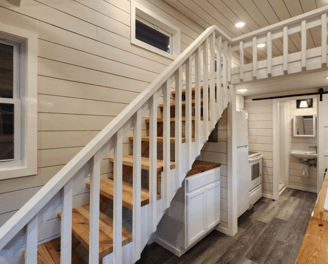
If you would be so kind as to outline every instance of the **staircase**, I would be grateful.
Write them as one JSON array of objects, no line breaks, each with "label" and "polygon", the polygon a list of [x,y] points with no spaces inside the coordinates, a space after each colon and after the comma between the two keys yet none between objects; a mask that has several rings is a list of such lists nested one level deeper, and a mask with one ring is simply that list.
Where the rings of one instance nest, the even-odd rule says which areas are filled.
[{"label": "staircase", "polygon": [[[143,249],[156,229],[158,224],[194,162],[222,114],[232,99],[233,91],[228,85],[231,79],[231,52],[229,38],[214,25],[203,32],[160,76],[125,109],[58,173],[0,229],[0,256],[9,261],[19,252],[24,251],[25,263],[77,263],[76,256],[72,250],[72,242],[78,240],[89,252],[89,263],[134,263],[138,260]],[[47,244],[38,245],[38,228],[56,212],[61,222],[61,231],[60,246],[56,241],[57,251]],[[91,179],[85,186],[90,189],[90,203],[76,206],[73,202],[73,192],[81,186],[88,175]],[[113,164],[113,179],[100,179],[101,161],[107,157]],[[122,225],[122,207],[132,210],[132,227],[128,229]],[[149,189],[141,188],[141,170],[149,170]],[[111,199],[113,203],[113,214],[112,218],[101,212]],[[130,155],[123,155],[123,140],[131,143]],[[142,136],[142,119],[149,111],[149,116],[145,120],[146,132]],[[215,60],[220,61],[224,69],[214,70]],[[163,146],[163,158],[158,157],[158,143]],[[132,176],[133,184],[126,182]],[[126,136],[132,130],[133,137]]]}]

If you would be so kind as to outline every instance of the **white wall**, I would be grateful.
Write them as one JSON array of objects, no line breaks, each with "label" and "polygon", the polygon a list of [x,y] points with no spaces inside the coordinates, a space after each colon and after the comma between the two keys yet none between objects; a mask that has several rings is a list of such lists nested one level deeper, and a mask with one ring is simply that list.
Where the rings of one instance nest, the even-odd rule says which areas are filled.
[{"label": "white wall", "polygon": [[198,159],[209,162],[220,163],[221,165],[221,219],[220,226],[225,227],[223,228],[228,228],[228,187],[227,183],[228,183],[227,163],[228,159],[227,142],[227,108],[222,115],[222,117],[219,121],[218,128],[218,142],[216,143],[211,142],[207,142],[204,146],[201,152],[201,156]]},{"label": "white wall", "polygon": [[[91,1],[83,0],[70,1],[64,0],[24,0],[22,7],[16,7],[8,1],[0,1],[0,26],[6,24],[33,32],[38,35],[38,175],[0,182],[0,227],[95,136],[103,128],[116,116],[170,64],[172,60],[130,44],[130,0],[115,0],[111,1],[95,0]],[[148,8],[181,29],[181,51],[189,45],[205,30],[163,1],[155,0],[137,0]],[[59,234],[59,220],[55,218],[48,222],[48,230],[38,237],[41,242]],[[88,190],[84,189],[82,193],[76,194],[74,198],[75,206],[88,202],[89,197]],[[103,160],[101,168],[102,178],[111,177],[112,169],[109,160]],[[126,136],[124,143],[125,154],[129,151],[129,143]],[[142,132],[145,133],[145,125]]]},{"label": "white wall", "polygon": [[[313,108],[303,109],[296,109],[296,100],[289,101],[289,123],[288,127],[289,131],[289,143],[290,149],[289,153],[293,150],[308,150],[310,146],[317,146],[317,137],[311,138],[293,137],[293,119],[295,115],[317,115],[317,100],[315,97],[313,100]],[[289,186],[293,187],[316,192],[317,180],[317,169],[314,167],[309,168],[309,177],[302,177],[303,169],[303,164],[296,158],[290,155],[289,156]],[[311,149],[311,150],[315,151],[315,149]]]}]

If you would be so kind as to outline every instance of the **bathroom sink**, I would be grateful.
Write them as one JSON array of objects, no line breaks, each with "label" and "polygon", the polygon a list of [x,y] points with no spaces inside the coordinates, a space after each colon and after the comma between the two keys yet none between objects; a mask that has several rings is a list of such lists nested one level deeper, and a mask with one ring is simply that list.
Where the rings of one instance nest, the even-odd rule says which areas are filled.
[{"label": "bathroom sink", "polygon": [[317,159],[317,154],[313,152],[309,151],[293,150],[295,151],[291,151],[291,155],[297,158],[308,160],[309,159]]}]

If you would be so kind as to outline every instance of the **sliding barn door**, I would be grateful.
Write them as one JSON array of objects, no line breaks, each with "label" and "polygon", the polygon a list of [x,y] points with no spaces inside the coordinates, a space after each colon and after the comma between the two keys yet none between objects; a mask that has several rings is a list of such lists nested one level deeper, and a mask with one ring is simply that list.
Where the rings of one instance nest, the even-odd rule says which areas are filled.
[{"label": "sliding barn door", "polygon": [[321,188],[326,168],[328,168],[328,94],[323,94],[322,97],[323,97],[321,102],[320,100],[320,96],[318,96],[318,161],[317,190],[318,194]]}]

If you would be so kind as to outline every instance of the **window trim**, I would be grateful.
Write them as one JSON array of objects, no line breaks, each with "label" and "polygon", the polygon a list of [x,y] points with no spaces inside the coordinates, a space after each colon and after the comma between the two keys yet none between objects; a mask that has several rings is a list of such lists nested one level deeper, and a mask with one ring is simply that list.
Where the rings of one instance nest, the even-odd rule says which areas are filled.
[{"label": "window trim", "polygon": [[[0,181],[2,180],[34,175],[37,174],[37,107],[37,50],[37,35],[33,32],[32,32],[1,23],[0,38],[20,44],[19,65],[20,65],[19,80],[19,88],[20,96],[19,103],[21,110],[21,145],[20,151],[21,155],[21,159],[18,160],[6,161],[0,163]],[[3,101],[4,97],[0,100]],[[15,103],[16,108],[17,103]]]},{"label": "window trim", "polygon": [[[180,55],[181,51],[181,30],[177,27],[168,21],[143,6],[135,1],[131,1],[131,43],[138,46],[151,51],[155,53],[171,59],[176,59]],[[171,53],[167,53],[140,40],[136,39],[136,22],[137,16],[148,21],[165,31],[172,35],[172,40],[170,37],[170,42],[173,47],[170,47]]]}]

